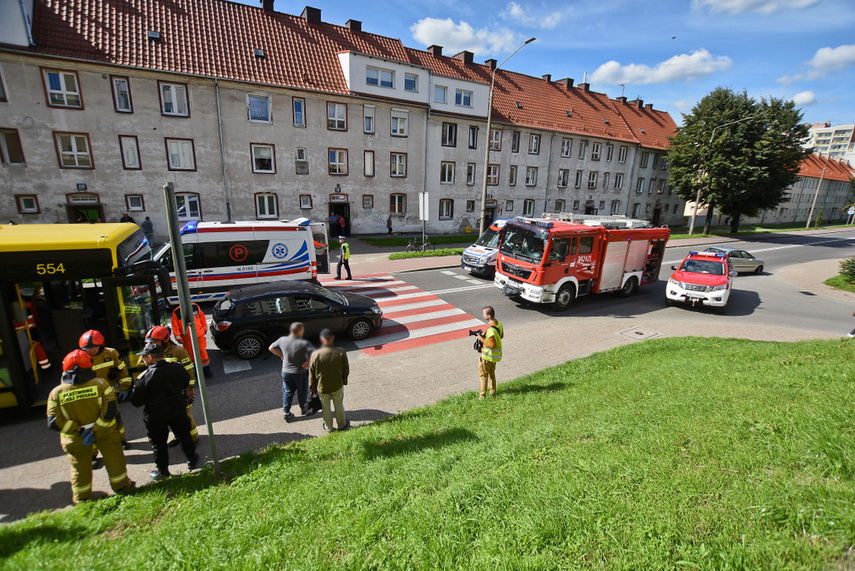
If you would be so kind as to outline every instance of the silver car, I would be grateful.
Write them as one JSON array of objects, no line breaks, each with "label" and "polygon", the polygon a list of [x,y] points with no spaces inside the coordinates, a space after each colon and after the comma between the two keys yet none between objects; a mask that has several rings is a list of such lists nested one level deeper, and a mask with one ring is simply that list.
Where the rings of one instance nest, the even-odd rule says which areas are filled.
[{"label": "silver car", "polygon": [[764,267],[764,261],[755,257],[747,251],[739,249],[726,247],[709,247],[704,251],[726,254],[731,262],[732,270],[741,273],[747,273],[762,274]]}]

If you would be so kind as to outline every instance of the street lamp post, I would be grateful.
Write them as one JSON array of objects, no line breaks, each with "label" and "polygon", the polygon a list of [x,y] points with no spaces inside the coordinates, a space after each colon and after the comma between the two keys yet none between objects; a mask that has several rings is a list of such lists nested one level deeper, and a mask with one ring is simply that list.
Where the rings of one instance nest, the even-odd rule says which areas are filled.
[{"label": "street lamp post", "polygon": [[527,40],[521,45],[502,62],[493,69],[491,78],[491,82],[488,101],[488,109],[486,131],[485,156],[483,170],[483,179],[481,201],[481,210],[480,229],[479,234],[483,234],[487,230],[486,215],[487,187],[487,179],[489,164],[490,143],[491,135],[492,109],[496,72],[512,57],[525,46],[533,42],[536,38],[532,37]]},{"label": "street lamp post", "polygon": [[[695,226],[697,214],[700,205],[702,185],[699,185],[697,192],[695,204],[692,213],[689,229],[689,235],[693,234]],[[744,118],[719,125],[713,128],[711,134],[708,147],[711,147],[714,137],[715,132],[720,128],[728,126],[753,119],[753,116],[749,116]],[[704,164],[703,171],[703,175],[706,176],[706,168]]]}]

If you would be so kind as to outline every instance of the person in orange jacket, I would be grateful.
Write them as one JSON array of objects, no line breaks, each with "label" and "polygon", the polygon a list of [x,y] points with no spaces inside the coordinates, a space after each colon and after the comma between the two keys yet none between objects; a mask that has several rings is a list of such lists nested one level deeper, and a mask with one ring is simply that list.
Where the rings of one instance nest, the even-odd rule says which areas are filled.
[{"label": "person in orange jacket", "polygon": [[[213,377],[210,365],[210,359],[207,352],[207,347],[206,336],[208,329],[206,318],[200,307],[196,303],[192,303],[192,309],[194,317],[195,333],[198,341],[201,363],[204,373],[208,377]],[[171,321],[172,327],[172,331],[177,341],[182,344],[192,358],[194,355],[190,339],[184,334],[186,333],[182,319],[180,306],[173,311]]]}]

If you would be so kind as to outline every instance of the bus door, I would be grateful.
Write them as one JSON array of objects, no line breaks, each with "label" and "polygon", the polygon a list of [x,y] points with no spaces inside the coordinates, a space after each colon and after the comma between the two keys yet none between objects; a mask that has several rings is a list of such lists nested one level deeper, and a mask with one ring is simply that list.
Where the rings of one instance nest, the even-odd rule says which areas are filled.
[{"label": "bus door", "polygon": [[145,345],[145,335],[150,328],[160,324],[162,309],[157,292],[154,276],[129,276],[127,277],[110,277],[103,280],[105,303],[107,310],[107,326],[103,332],[108,344],[118,350],[121,355],[128,355],[128,363],[132,370],[140,371],[144,368],[136,355]]}]

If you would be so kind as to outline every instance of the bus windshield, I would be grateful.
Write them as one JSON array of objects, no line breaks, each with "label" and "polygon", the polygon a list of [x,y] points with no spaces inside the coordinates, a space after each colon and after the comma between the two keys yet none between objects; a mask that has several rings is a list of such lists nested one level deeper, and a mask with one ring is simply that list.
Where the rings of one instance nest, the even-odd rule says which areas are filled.
[{"label": "bus windshield", "polygon": [[495,230],[489,227],[478,239],[474,245],[490,248],[494,248],[498,247],[498,243],[500,235],[499,231]]},{"label": "bus windshield", "polygon": [[504,236],[501,245],[500,250],[502,254],[516,258],[526,260],[537,265],[542,260],[546,243],[546,239],[533,231],[528,229],[511,226],[506,226]]}]

